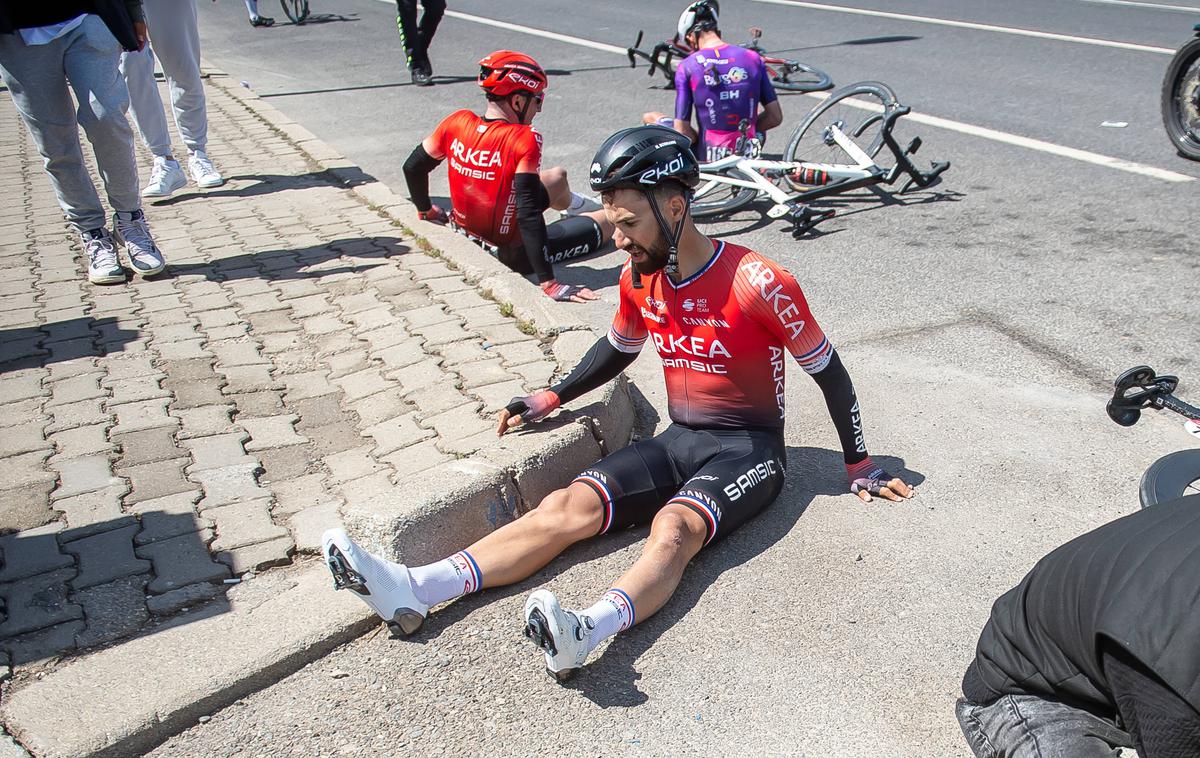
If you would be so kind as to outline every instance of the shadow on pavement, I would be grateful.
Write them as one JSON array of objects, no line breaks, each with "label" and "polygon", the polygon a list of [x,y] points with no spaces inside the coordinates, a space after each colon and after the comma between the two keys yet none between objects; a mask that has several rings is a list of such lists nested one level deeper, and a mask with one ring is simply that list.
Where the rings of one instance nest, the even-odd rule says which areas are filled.
[{"label": "shadow on pavement", "polygon": [[119,642],[225,613],[230,609],[223,580],[230,577],[230,568],[212,558],[207,545],[212,536],[209,522],[201,520],[188,505],[171,511],[146,509],[140,512],[141,522],[132,513],[57,532],[15,533],[0,538],[0,647],[17,665]]},{"label": "shadow on pavement", "polygon": [[[339,177],[325,171],[286,175],[268,174],[244,174],[227,177],[227,183],[223,188],[203,191],[184,191],[162,200],[152,203],[153,206],[172,206],[190,201],[216,197],[251,197],[289,190],[302,190],[333,185],[342,188],[351,188],[376,181],[376,179],[356,168],[345,170],[339,169]],[[243,186],[239,184],[243,182],[254,182]],[[230,182],[240,185],[231,187]],[[348,179],[343,177],[347,174],[351,174]]]},{"label": "shadow on pavement", "polygon": [[172,264],[162,277],[169,278],[202,273],[209,280],[222,281],[251,278],[261,278],[269,281],[312,278],[347,272],[360,272],[383,264],[379,263],[362,264],[358,262],[341,266],[324,265],[346,254],[361,259],[385,259],[411,253],[412,249],[394,237],[372,237],[368,238],[344,238],[302,248],[285,248],[252,252],[218,259],[205,263]]},{"label": "shadow on pavement", "polygon": [[[258,95],[263,99],[324,94],[339,92],[368,91],[373,90],[416,86],[411,82],[398,81],[377,84],[350,86],[331,88],[278,92]],[[466,83],[473,83],[477,80],[473,77],[448,75],[436,75],[431,78],[435,85],[444,85]]]},{"label": "shadow on pavement", "polygon": [[[79,317],[62,321],[43,324],[35,327],[0,329],[0,374],[21,369],[42,367],[47,364],[84,358],[103,357],[111,353],[123,352],[123,346],[141,338],[140,330],[123,327],[115,316],[96,319]],[[0,532],[5,528],[0,517]]]}]

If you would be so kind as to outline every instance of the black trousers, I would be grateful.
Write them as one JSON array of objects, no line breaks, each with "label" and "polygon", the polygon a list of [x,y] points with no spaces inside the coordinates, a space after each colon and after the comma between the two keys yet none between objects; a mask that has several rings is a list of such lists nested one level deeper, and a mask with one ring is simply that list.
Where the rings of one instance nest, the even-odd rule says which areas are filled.
[{"label": "black trousers", "polygon": [[419,66],[429,68],[428,48],[446,9],[446,0],[422,0],[421,4],[424,10],[418,23],[417,12],[418,0],[396,0],[398,14],[397,19],[400,37],[405,50],[406,62],[410,69]]}]

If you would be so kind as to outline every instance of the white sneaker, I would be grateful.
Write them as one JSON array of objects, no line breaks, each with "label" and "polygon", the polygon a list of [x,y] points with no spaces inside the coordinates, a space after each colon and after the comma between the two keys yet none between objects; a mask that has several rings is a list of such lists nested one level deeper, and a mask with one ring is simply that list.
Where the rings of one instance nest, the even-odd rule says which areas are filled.
[{"label": "white sneaker", "polygon": [[126,281],[126,271],[120,264],[113,239],[108,230],[103,227],[82,233],[85,250],[88,256],[88,280],[94,284],[107,284],[122,283]]},{"label": "white sneaker", "polygon": [[375,557],[357,545],[342,528],[326,530],[322,538],[322,554],[333,577],[335,590],[351,589],[384,620],[389,628],[404,635],[411,635],[421,627],[429,608],[416,598],[406,566]]},{"label": "white sneaker", "polygon": [[143,212],[141,209],[129,213],[123,212],[114,212],[114,227],[116,239],[124,245],[132,267],[140,275],[144,277],[152,276],[162,272],[166,266],[162,253],[157,247],[152,237]]},{"label": "white sneaker", "polygon": [[562,609],[553,593],[547,590],[536,590],[526,601],[524,610],[525,626],[524,634],[543,650],[548,671],[560,682],[566,681],[583,665],[590,648],[590,639],[594,626],[591,618],[578,612]]},{"label": "white sneaker", "polygon": [[224,184],[225,180],[215,167],[204,151],[195,151],[190,157],[188,163],[191,176],[198,186],[202,188],[211,188],[218,187]]},{"label": "white sneaker", "polygon": [[180,165],[177,161],[156,155],[148,184],[142,191],[142,196],[151,198],[167,197],[187,184],[187,179]]}]

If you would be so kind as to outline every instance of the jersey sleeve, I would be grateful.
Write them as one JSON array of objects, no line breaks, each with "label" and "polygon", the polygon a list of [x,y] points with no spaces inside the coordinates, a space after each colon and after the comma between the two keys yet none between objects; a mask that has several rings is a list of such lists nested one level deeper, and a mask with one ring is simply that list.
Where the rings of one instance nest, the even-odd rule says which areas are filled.
[{"label": "jersey sleeve", "polygon": [[734,291],[745,312],[769,331],[778,336],[804,371],[810,374],[818,373],[828,365],[833,352],[833,347],[812,315],[802,290],[791,274],[779,264],[755,253],[744,256],[734,280]]},{"label": "jersey sleeve", "polygon": [[633,298],[631,263],[626,263],[620,276],[620,291],[618,308],[608,334],[608,339],[614,348],[625,353],[639,353],[647,338],[648,331]]},{"label": "jersey sleeve", "polygon": [[514,152],[517,173],[536,173],[540,172],[542,152],[542,136],[535,130],[531,128],[524,132],[514,144]]},{"label": "jersey sleeve", "polygon": [[443,158],[450,154],[450,145],[458,130],[457,128],[458,124],[461,120],[462,111],[460,110],[449,115],[442,120],[435,129],[431,136],[432,139],[436,145],[440,154]]},{"label": "jersey sleeve", "polygon": [[693,92],[689,75],[690,68],[689,64],[690,58],[682,61],[675,71],[675,84],[676,98],[674,119],[686,122],[690,121],[693,103]]}]

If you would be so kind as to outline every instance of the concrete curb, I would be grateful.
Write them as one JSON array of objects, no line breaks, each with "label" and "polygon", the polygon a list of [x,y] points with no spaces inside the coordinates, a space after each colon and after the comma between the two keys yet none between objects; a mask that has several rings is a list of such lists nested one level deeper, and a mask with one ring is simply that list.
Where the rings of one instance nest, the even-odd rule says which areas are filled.
[{"label": "concrete curb", "polygon": [[[320,563],[309,562],[263,575],[230,591],[228,608],[188,615],[150,634],[80,658],[6,696],[0,715],[9,732],[37,756],[117,756],[141,754],[216,710],[277,681],[377,625],[378,621],[358,599],[329,591],[329,575]],[[581,468],[628,442],[633,422],[633,405],[624,379],[597,390],[598,400],[575,411],[562,413],[532,431],[509,434],[472,456],[442,464],[385,498],[348,507],[342,514],[347,527],[366,544],[416,563],[435,559],[461,548],[530,508],[548,492],[569,482]],[[212,75],[207,82],[242,103],[371,208],[394,220],[429,256],[442,259],[485,295],[512,308],[514,317],[544,336],[556,336],[552,351],[560,366],[571,366],[597,338],[568,306],[551,302],[537,288],[456,233],[418,220],[413,205],[377,181],[364,183],[361,169],[234,80],[205,64]],[[146,661],[152,661],[153,678],[146,676]]]}]

